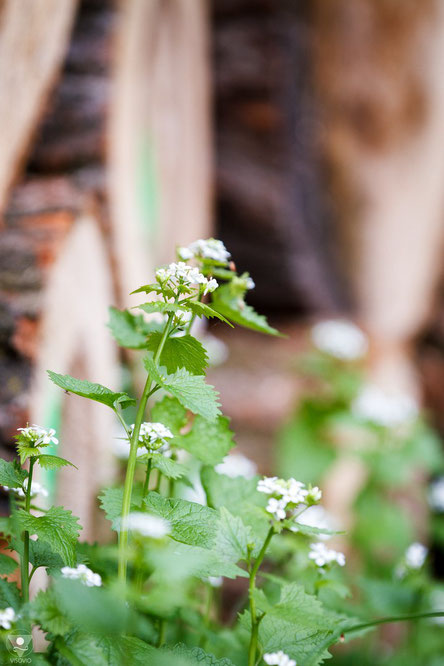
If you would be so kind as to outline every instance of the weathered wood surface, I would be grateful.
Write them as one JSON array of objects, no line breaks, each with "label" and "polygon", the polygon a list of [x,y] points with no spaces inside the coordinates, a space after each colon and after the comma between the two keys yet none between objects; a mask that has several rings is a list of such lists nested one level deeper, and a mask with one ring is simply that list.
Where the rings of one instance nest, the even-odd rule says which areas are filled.
[{"label": "weathered wood surface", "polygon": [[24,162],[38,123],[42,117],[49,94],[55,82],[64,58],[69,39],[72,22],[77,4],[77,0],[26,0],[22,2],[15,0],[4,0],[1,5],[0,38],[0,125],[2,129],[0,149],[2,156],[0,167],[0,212],[4,210],[9,190],[19,174]]}]

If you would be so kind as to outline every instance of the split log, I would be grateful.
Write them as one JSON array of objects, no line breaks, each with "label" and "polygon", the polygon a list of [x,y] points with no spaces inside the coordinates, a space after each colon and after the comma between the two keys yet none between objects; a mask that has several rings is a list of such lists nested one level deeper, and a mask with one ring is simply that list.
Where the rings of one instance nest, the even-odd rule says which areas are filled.
[{"label": "split log", "polygon": [[124,302],[134,304],[127,296],[137,286],[147,282],[156,264],[170,261],[177,244],[186,244],[198,237],[208,237],[210,226],[211,192],[211,156],[208,65],[208,31],[205,0],[149,0],[129,0],[120,5],[119,27],[117,36],[113,93],[111,102],[108,138],[109,146],[109,196],[115,248]]},{"label": "split log", "polygon": [[77,0],[29,0],[20,3],[15,0],[3,0],[1,7],[0,41],[0,124],[2,131],[0,178],[0,212],[4,209],[9,189],[19,174],[24,162],[38,123],[41,119],[50,92],[62,65],[68,43]]},{"label": "split log", "polygon": [[[0,425],[3,441],[10,442],[16,428],[29,422],[58,428],[61,443],[58,452],[79,467],[79,472],[67,467],[59,472],[56,480],[53,473],[43,473],[44,480],[52,492],[52,500],[71,508],[81,519],[86,537],[96,536],[96,496],[99,489],[111,476],[111,443],[114,432],[114,416],[101,406],[63,393],[48,380],[46,369],[75,375],[116,387],[118,382],[116,349],[106,328],[107,306],[113,299],[113,287],[108,254],[99,215],[95,208],[90,209],[83,194],[63,178],[49,179],[45,182],[31,182],[16,189],[6,217],[7,227],[0,236],[0,255],[9,259],[3,262],[0,278],[0,305],[9,325],[2,338],[2,386],[6,388],[1,400]],[[37,187],[40,195],[37,206],[30,190]],[[56,207],[56,193],[63,200],[64,208]],[[48,203],[49,198],[51,209],[39,207]]]}]

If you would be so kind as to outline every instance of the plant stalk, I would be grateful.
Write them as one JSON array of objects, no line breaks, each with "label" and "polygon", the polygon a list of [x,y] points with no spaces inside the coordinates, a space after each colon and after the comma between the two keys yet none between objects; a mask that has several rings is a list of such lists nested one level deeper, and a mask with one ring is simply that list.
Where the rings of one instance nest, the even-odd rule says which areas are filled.
[{"label": "plant stalk", "polygon": [[417,620],[425,618],[444,617],[444,610],[440,611],[413,614],[398,616],[392,616],[381,618],[367,622],[344,628],[341,633],[344,634],[350,633],[374,627],[383,624]]},{"label": "plant stalk", "polygon": [[[132,489],[136,467],[138,443],[140,430],[141,425],[143,421],[148,399],[151,392],[152,381],[150,375],[148,374],[142,395],[139,404],[135,423],[130,443],[130,450],[125,480],[120,530],[119,535],[118,566],[118,578],[120,583],[125,584],[127,575],[127,557],[126,553],[128,541],[128,531],[126,527],[127,518],[130,512]],[[169,334],[174,313],[170,313],[169,317],[164,329],[162,337],[154,358],[156,365],[160,358],[165,343]]]},{"label": "plant stalk", "polygon": [[251,620],[251,633],[248,657],[248,666],[255,666],[257,654],[257,647],[259,623],[262,618],[257,617],[255,600],[254,599],[254,592],[256,588],[256,576],[272,537],[274,534],[274,528],[271,526],[263,545],[250,572],[249,593],[249,600]]},{"label": "plant stalk", "polygon": [[[21,566],[21,582],[23,603],[27,603],[29,600],[29,583],[30,579],[29,572],[29,532],[25,530],[23,537],[24,548],[23,549],[23,556]],[[29,472],[27,479],[27,489],[25,497],[25,510],[29,513],[31,502],[31,490],[33,474],[33,469],[35,462],[32,456],[30,459]]]}]

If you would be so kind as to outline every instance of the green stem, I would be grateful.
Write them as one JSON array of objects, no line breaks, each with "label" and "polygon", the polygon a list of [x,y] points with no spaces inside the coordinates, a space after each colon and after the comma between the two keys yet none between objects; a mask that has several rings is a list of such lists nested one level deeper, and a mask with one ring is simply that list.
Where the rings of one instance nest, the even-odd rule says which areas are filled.
[{"label": "green stem", "polygon": [[158,648],[162,647],[165,641],[166,629],[167,624],[165,619],[161,619],[159,622],[159,630],[158,639],[156,647]]},{"label": "green stem", "polygon": [[400,616],[391,616],[374,620],[364,623],[344,628],[341,633],[344,634],[355,632],[370,628],[383,624],[392,623],[415,620],[425,618],[444,617],[444,610],[440,611],[412,614]]},{"label": "green stem", "polygon": [[[135,423],[130,442],[130,450],[125,480],[121,520],[121,528],[119,534],[118,565],[118,576],[119,582],[123,584],[126,582],[127,570],[127,556],[128,532],[126,526],[127,518],[130,512],[132,489],[134,479],[137,457],[137,453],[140,428],[143,421],[148,399],[151,393],[152,380],[149,374],[148,374],[143,392],[139,404]],[[170,331],[172,319],[175,314],[171,313],[165,326],[162,337],[153,361],[157,364]]]},{"label": "green stem", "polygon": [[142,497],[142,505],[143,503],[143,499],[147,496],[149,487],[150,476],[152,467],[152,459],[150,458],[147,463],[145,479],[143,488]]},{"label": "green stem", "polygon": [[270,542],[274,534],[274,528],[271,527],[257,558],[250,572],[249,593],[249,600],[251,620],[251,633],[248,657],[248,666],[255,666],[256,663],[257,651],[258,631],[261,618],[258,618],[256,611],[256,606],[254,598],[254,593],[256,586],[256,576]]},{"label": "green stem", "polygon": [[[23,549],[23,556],[21,566],[21,581],[23,602],[25,603],[29,601],[29,583],[30,579],[29,572],[29,532],[25,531],[23,535],[24,548]],[[29,513],[31,502],[31,490],[33,474],[33,468],[36,460],[32,457],[30,458],[29,473],[27,479],[27,488],[25,498],[25,510]]]}]

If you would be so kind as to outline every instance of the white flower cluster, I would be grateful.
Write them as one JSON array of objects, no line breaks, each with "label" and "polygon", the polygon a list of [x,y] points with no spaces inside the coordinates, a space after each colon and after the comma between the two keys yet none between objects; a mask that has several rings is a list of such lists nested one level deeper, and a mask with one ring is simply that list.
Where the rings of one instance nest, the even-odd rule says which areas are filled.
[{"label": "white flower cluster", "polygon": [[31,446],[39,447],[44,446],[49,446],[51,443],[56,445],[60,442],[55,436],[55,430],[51,428],[47,429],[37,425],[33,425],[25,428],[17,428],[20,433],[20,438],[25,440]]},{"label": "white flower cluster", "polygon": [[345,566],[345,555],[342,553],[326,547],[325,543],[319,542],[317,543],[312,543],[310,546],[309,559],[313,560],[316,565],[321,568],[334,562],[335,562],[341,566]]},{"label": "white flower cluster", "polygon": [[182,287],[190,287],[202,285],[204,294],[212,292],[218,287],[218,282],[214,279],[208,279],[196,268],[181,261],[169,264],[168,268],[161,268],[156,271],[156,280],[161,286],[175,291]]},{"label": "white flower cluster", "polygon": [[432,482],[429,487],[428,494],[428,500],[430,507],[434,510],[438,512],[444,512],[444,476]]},{"label": "white flower cluster", "polygon": [[427,547],[422,544],[418,542],[413,542],[407,549],[404,557],[406,566],[410,569],[420,569],[424,565],[428,552]]},{"label": "white flower cluster", "polygon": [[179,258],[185,261],[193,258],[208,259],[223,264],[227,264],[231,255],[227,250],[223,242],[213,238],[205,240],[200,239],[185,247],[179,247],[178,252]]},{"label": "white flower cluster", "polygon": [[102,584],[102,580],[99,574],[95,573],[84,564],[79,564],[76,568],[67,567],[63,567],[61,570],[62,577],[69,579],[78,580],[88,587],[100,587]]},{"label": "white flower cluster", "polygon": [[351,405],[352,413],[359,419],[371,422],[378,425],[390,428],[395,428],[412,422],[418,415],[419,410],[417,404],[413,398],[404,394],[391,394],[374,385],[368,385],[361,392]]},{"label": "white flower cluster", "polygon": [[263,658],[266,664],[270,666],[297,666],[296,661],[290,658],[287,654],[280,650],[275,653],[268,653],[264,654]]},{"label": "white flower cluster", "polygon": [[353,323],[343,320],[331,320],[320,322],[314,326],[311,331],[312,343],[321,351],[340,360],[349,361],[358,360],[366,355],[368,348],[368,340],[366,335]]},{"label": "white flower cluster", "polygon": [[[40,495],[43,497],[48,497],[49,495],[47,489],[39,483],[33,480],[31,483],[31,489],[30,496],[33,497]],[[4,486],[4,489],[8,491],[10,490],[16,494],[21,497],[25,497],[28,485],[28,479],[24,479],[23,488],[18,488],[12,489],[7,486]]]},{"label": "white flower cluster", "polygon": [[231,453],[224,458],[222,462],[215,466],[215,470],[218,474],[222,474],[231,478],[242,477],[248,479],[253,478],[257,472],[257,467],[255,463],[241,453]]},{"label": "white flower cluster", "polygon": [[288,480],[280,479],[277,477],[266,477],[258,482],[257,491],[274,496],[269,499],[266,509],[277,520],[285,520],[288,510],[293,508],[299,504],[314,504],[321,499],[322,493],[318,487],[311,488],[307,489],[303,483],[291,478]]},{"label": "white flower cluster", "polygon": [[13,608],[12,607],[8,607],[0,611],[0,626],[5,629],[11,629],[12,624],[16,622],[18,618]]},{"label": "white flower cluster", "polygon": [[142,536],[157,539],[161,539],[170,533],[170,526],[169,522],[160,517],[140,512],[133,512],[128,515],[125,524],[127,529],[131,531],[139,533]]},{"label": "white flower cluster", "polygon": [[[168,439],[172,439],[173,435],[169,428],[159,422],[143,422],[140,427],[139,435],[138,439],[140,444],[144,445],[148,450],[160,452],[167,456],[172,454],[170,453]],[[135,426],[132,424],[129,429],[132,436]]]}]

